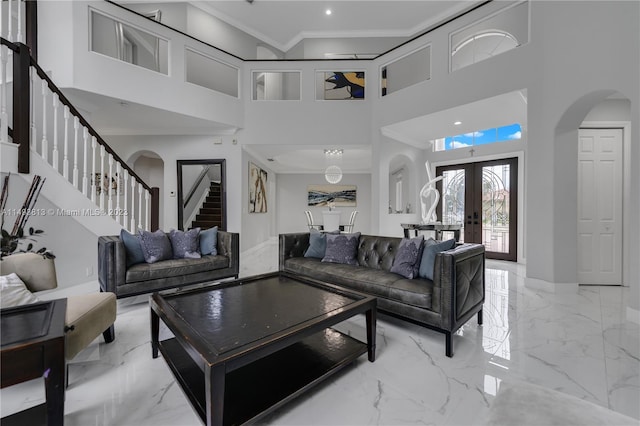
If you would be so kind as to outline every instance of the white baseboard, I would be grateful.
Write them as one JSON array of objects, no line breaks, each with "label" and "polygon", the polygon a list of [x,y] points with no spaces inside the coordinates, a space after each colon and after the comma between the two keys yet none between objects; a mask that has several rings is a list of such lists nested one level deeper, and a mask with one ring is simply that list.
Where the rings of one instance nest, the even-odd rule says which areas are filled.
[{"label": "white baseboard", "polygon": [[563,294],[568,294],[577,293],[579,288],[578,283],[554,283],[539,279],[526,277],[524,281],[525,283],[525,287],[536,289],[552,293]]}]

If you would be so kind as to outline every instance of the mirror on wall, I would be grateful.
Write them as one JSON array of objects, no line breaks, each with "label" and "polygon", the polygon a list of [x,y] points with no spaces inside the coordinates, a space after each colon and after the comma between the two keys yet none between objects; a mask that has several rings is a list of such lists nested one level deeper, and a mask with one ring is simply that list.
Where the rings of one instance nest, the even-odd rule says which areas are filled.
[{"label": "mirror on wall", "polygon": [[415,198],[412,189],[412,183],[410,177],[410,161],[405,156],[396,156],[390,161],[389,176],[389,197],[388,214],[402,214],[415,212],[415,207],[413,204]]},{"label": "mirror on wall", "polygon": [[178,212],[178,226],[180,230],[186,230],[197,227],[204,229],[218,226],[220,230],[226,230],[226,200],[225,177],[225,159],[199,159],[197,160],[177,160],[177,176],[178,192],[177,196]]}]

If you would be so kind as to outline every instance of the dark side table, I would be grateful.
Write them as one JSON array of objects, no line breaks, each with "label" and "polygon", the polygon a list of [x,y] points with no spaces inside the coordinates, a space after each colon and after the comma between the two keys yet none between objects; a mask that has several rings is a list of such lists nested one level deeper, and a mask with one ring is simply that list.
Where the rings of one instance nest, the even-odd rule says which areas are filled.
[{"label": "dark side table", "polygon": [[[0,310],[1,344],[0,364],[1,368],[1,389],[6,387],[44,376],[46,403],[0,419],[3,426],[10,424],[36,424],[63,425],[64,421],[65,377],[65,328],[66,298],[10,308]],[[43,412],[47,412],[45,418],[37,418],[42,416]]]}]

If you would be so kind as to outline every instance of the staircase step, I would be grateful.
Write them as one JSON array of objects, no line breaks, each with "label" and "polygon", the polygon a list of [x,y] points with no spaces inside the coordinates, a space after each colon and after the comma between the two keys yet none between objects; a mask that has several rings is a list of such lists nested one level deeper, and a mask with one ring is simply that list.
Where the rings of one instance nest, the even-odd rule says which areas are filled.
[{"label": "staircase step", "polygon": [[207,196],[205,200],[205,202],[220,203],[221,203],[221,201],[220,197],[217,197]]},{"label": "staircase step", "polygon": [[202,206],[204,208],[221,208],[222,206],[221,202],[209,202],[205,201]]},{"label": "staircase step", "polygon": [[201,208],[199,212],[201,214],[206,214],[221,215],[222,213],[222,209],[220,208]]},{"label": "staircase step", "polygon": [[222,215],[202,214],[197,214],[196,217],[196,221],[201,221],[199,220],[208,221],[216,221],[221,220],[222,216]]},{"label": "staircase step", "polygon": [[207,221],[199,221],[195,220],[197,221],[193,221],[191,226],[192,228],[199,227],[202,229],[206,229],[211,228],[215,226],[221,227],[222,223],[221,221],[217,222]]}]

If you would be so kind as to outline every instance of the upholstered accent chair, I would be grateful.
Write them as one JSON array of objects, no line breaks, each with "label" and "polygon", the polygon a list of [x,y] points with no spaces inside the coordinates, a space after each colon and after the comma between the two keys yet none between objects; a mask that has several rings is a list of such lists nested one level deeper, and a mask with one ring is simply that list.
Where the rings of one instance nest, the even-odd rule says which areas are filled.
[{"label": "upholstered accent chair", "polygon": [[[111,343],[115,339],[114,325],[117,307],[115,294],[108,292],[97,292],[93,293],[70,296],[67,299],[67,309],[65,319],[65,357],[67,361],[72,359],[98,337],[102,334],[106,343]],[[47,259],[36,253],[21,253],[5,257],[0,263],[0,271],[3,276],[15,273],[25,285],[28,291],[35,293],[41,291],[57,288],[57,280],[54,259]],[[68,387],[68,365],[67,363],[66,381]]]}]

